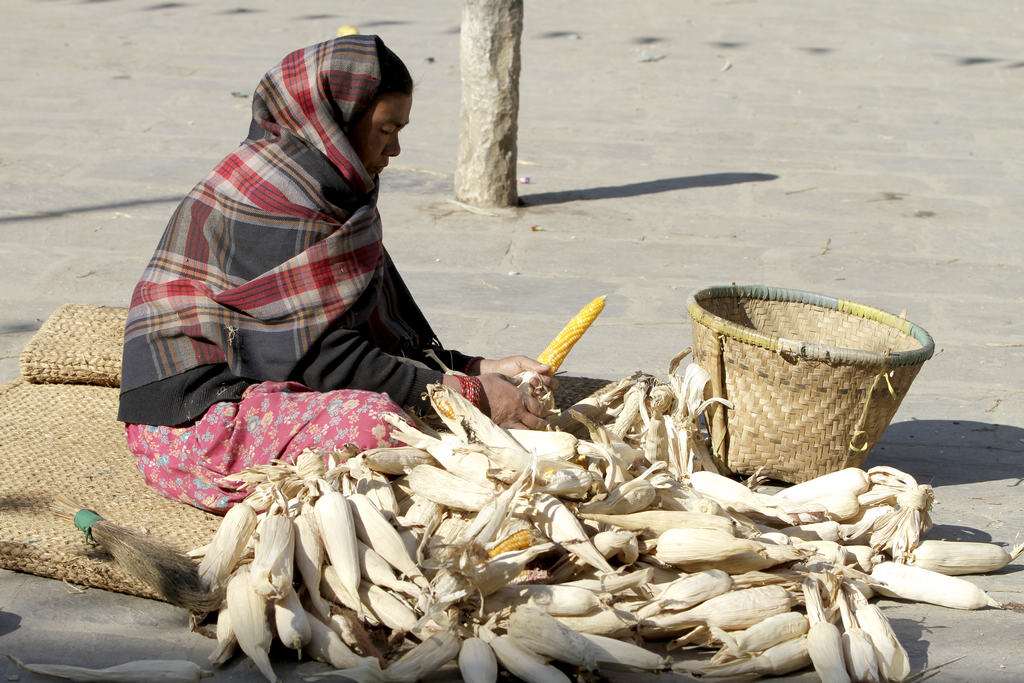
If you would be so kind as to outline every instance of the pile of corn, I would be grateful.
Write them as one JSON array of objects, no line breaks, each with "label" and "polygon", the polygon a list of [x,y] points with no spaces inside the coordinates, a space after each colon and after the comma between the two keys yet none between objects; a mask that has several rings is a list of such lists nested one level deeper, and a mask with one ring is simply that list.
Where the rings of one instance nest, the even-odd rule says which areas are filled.
[{"label": "pile of corn", "polygon": [[428,394],[444,429],[390,419],[405,447],[344,454],[303,453],[294,463],[253,468],[240,479],[255,492],[229,512],[210,545],[201,551],[200,575],[208,587],[226,586],[226,601],[217,615],[217,645],[210,662],[224,664],[240,648],[270,681],[277,680],[268,652],[274,639],[332,668],[309,677],[344,675],[357,680],[414,681],[455,660],[465,681],[494,681],[501,667],[525,681],[564,681],[581,669],[611,677],[624,668],[730,678],[785,674],[811,666],[827,681],[900,681],[910,676],[908,657],[881,611],[869,600],[878,594],[966,610],[997,604],[979,588],[956,575],[997,570],[1016,556],[995,545],[921,540],[931,526],[932,489],[892,467],[842,470],[770,495],[717,473],[699,417],[718,401],[705,399],[709,377],[695,364],[678,373],[676,358],[665,382],[639,372],[551,418],[559,431],[521,432],[502,429],[456,393],[439,384],[429,387]]}]

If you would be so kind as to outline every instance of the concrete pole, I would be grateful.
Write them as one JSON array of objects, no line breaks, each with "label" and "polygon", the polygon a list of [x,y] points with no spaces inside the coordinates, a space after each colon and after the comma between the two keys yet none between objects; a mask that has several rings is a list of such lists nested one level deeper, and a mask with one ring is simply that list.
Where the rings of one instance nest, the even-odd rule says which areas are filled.
[{"label": "concrete pole", "polygon": [[520,58],[523,11],[523,0],[464,0],[461,25],[460,50],[462,89],[459,151],[454,183],[455,199],[478,206],[515,206],[518,200],[516,175]]}]

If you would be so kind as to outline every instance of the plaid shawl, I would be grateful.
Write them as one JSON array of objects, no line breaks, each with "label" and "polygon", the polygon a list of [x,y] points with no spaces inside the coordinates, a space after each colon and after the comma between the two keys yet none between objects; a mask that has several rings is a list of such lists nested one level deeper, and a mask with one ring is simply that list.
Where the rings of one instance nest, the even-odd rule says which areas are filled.
[{"label": "plaid shawl", "polygon": [[133,295],[125,333],[122,392],[204,365],[226,362],[235,376],[283,381],[321,335],[334,326],[366,330],[379,348],[397,355],[438,343],[398,275],[382,244],[382,227],[376,205],[377,188],[345,136],[346,123],[354,122],[372,103],[380,77],[376,36],[356,35],[329,41],[291,53],[262,79],[253,98],[253,116],[248,138],[219,164],[179,205]]}]

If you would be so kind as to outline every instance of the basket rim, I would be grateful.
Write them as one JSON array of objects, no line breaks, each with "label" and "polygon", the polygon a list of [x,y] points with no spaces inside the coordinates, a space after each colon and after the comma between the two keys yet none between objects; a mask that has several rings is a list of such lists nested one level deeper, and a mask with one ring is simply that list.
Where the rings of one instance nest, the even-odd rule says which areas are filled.
[{"label": "basket rim", "polygon": [[[759,285],[733,285],[705,287],[691,294],[688,303],[688,312],[694,321],[720,333],[745,343],[757,346],[785,355],[831,363],[895,367],[921,364],[934,354],[934,342],[930,334],[918,325],[884,310],[846,300],[801,290]],[[756,299],[807,304],[837,311],[875,321],[896,329],[913,338],[922,345],[919,349],[886,353],[792,340],[762,333],[726,320],[711,313],[702,307],[701,302],[725,297]]]}]

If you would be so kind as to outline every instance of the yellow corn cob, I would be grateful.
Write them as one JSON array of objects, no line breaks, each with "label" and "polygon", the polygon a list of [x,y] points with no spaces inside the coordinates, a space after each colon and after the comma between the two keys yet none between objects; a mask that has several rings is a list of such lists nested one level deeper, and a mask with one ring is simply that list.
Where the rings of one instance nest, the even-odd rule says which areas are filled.
[{"label": "yellow corn cob", "polygon": [[523,529],[507,537],[488,551],[489,557],[494,557],[502,553],[517,550],[522,550],[530,546],[533,541],[533,532],[529,529]]},{"label": "yellow corn cob", "polygon": [[430,397],[434,408],[440,416],[452,420],[456,419],[456,413],[451,401],[446,395],[440,392],[434,392]]},{"label": "yellow corn cob", "polygon": [[552,372],[558,369],[573,346],[589,327],[603,309],[605,302],[605,296],[600,296],[591,301],[571,320],[538,357],[538,361],[550,367]]},{"label": "yellow corn cob", "polygon": [[531,546],[523,550],[508,552],[490,559],[478,566],[472,580],[475,588],[481,596],[486,596],[511,583],[525,568],[527,564],[554,547],[553,543],[544,543]]}]

